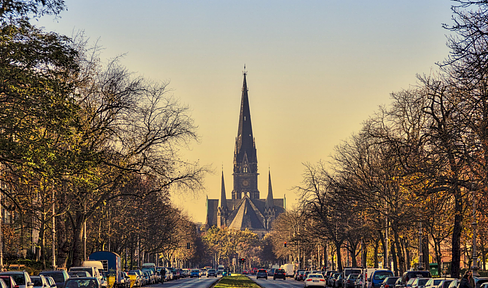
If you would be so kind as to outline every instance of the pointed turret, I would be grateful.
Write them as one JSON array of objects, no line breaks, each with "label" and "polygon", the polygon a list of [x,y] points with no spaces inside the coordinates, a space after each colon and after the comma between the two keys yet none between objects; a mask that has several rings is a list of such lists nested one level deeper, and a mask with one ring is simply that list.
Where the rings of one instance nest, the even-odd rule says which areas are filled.
[{"label": "pointed turret", "polygon": [[267,208],[273,208],[274,206],[274,201],[272,189],[271,178],[270,172],[269,170],[268,187],[268,193],[265,206]]},{"label": "pointed turret", "polygon": [[227,204],[225,188],[224,177],[223,171],[222,171],[221,188],[221,192],[220,207],[223,208],[227,208]]}]

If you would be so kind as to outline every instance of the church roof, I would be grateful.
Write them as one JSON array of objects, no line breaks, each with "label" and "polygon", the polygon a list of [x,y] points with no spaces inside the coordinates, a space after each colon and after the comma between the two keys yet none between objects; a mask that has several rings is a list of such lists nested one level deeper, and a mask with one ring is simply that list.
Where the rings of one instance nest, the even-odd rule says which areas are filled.
[{"label": "church roof", "polygon": [[254,230],[263,230],[265,229],[263,225],[264,221],[264,217],[262,214],[250,198],[245,195],[241,200],[239,204],[233,212],[231,216],[232,221],[228,228],[232,228],[241,230],[245,229]]}]

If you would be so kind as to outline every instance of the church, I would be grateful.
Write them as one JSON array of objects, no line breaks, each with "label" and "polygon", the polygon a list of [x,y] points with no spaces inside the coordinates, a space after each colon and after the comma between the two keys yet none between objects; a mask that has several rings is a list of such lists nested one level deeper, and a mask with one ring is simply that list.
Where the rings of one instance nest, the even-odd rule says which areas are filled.
[{"label": "church", "polygon": [[264,199],[260,199],[260,192],[258,188],[258,170],[257,151],[252,130],[250,110],[246,77],[246,72],[244,72],[240,111],[237,136],[235,143],[233,163],[233,188],[230,199],[227,199],[223,170],[222,173],[220,199],[207,199],[206,204],[207,211],[206,226],[209,228],[213,226],[222,227],[226,227],[238,230],[243,230],[247,229],[261,236],[271,231],[272,223],[279,215],[285,211],[286,205],[286,198],[280,199],[274,199],[271,181],[271,174],[268,170],[268,186],[267,197]]}]

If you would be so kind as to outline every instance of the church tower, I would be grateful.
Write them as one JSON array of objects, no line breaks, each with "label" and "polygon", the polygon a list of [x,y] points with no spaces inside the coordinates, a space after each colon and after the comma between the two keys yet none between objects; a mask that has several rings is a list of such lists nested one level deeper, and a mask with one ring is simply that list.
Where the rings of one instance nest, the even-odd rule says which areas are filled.
[{"label": "church tower", "polygon": [[234,168],[233,170],[234,184],[232,195],[232,199],[240,199],[246,196],[252,199],[260,199],[260,194],[257,187],[258,180],[257,163],[257,154],[252,130],[250,110],[246,77],[247,72],[244,72],[243,86],[242,91],[240,113],[239,117],[238,132],[236,139],[233,164]]},{"label": "church tower", "polygon": [[228,210],[226,195],[225,189],[224,176],[223,172],[222,170],[221,190],[221,195],[220,204],[217,211],[217,227],[220,227],[227,226],[227,219],[229,211]]},{"label": "church tower", "polygon": [[285,212],[285,198],[274,198],[271,180],[271,174],[269,171],[268,180],[268,192],[265,198],[260,199],[260,192],[258,189],[258,178],[257,151],[252,131],[250,107],[247,83],[247,73],[244,71],[237,135],[235,142],[233,161],[233,186],[231,194],[227,199],[223,171],[222,169],[220,199],[207,199],[207,212],[206,227],[209,228],[213,226],[239,230],[244,230],[248,229],[261,237],[270,231],[273,223],[280,214]]},{"label": "church tower", "polygon": [[264,225],[267,230],[271,230],[271,223],[275,220],[276,216],[276,208],[274,204],[274,199],[272,190],[271,177],[270,171],[269,170],[268,181],[268,195],[265,204],[265,208],[264,213],[265,221]]}]

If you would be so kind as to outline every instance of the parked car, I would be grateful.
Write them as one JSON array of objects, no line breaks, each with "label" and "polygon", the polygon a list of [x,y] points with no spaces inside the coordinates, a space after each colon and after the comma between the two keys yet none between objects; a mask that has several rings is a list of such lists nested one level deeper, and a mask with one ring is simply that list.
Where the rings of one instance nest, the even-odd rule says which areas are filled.
[{"label": "parked car", "polygon": [[267,279],[268,277],[267,271],[264,269],[259,269],[256,274],[256,279],[263,278]]},{"label": "parked car", "polygon": [[304,281],[304,286],[306,287],[317,286],[326,287],[326,282],[324,276],[320,273],[310,273]]},{"label": "parked car", "polygon": [[281,279],[286,280],[286,273],[284,269],[277,269],[274,271],[273,280],[276,280],[278,278],[283,278]]},{"label": "parked car", "polygon": [[[305,270],[297,270],[295,274],[294,279],[298,281],[303,281],[305,278]],[[325,280],[325,277],[324,278]]]},{"label": "parked car", "polygon": [[424,286],[426,288],[437,288],[437,287],[441,282],[444,279],[438,278],[430,278]]},{"label": "parked car", "polygon": [[342,273],[336,272],[332,274],[331,275],[328,279],[327,284],[327,285],[331,287],[335,287],[335,284],[336,278]]},{"label": "parked car", "polygon": [[344,268],[343,272],[344,280],[348,278],[347,277],[351,274],[362,274],[362,269],[360,268],[353,268],[347,267],[349,268]]},{"label": "parked car", "polygon": [[11,276],[1,275],[0,274],[0,279],[3,280],[6,285],[7,288],[16,288],[18,287],[16,282],[15,281]]},{"label": "parked car", "polygon": [[488,277],[475,277],[477,276],[473,277],[475,283],[475,287],[473,288],[480,288],[480,287],[483,283],[487,283],[488,281]]},{"label": "parked car", "polygon": [[394,275],[392,271],[390,270],[380,269],[382,270],[375,270],[371,272],[367,279],[368,287],[369,288],[379,288],[384,280],[388,277],[393,277]]},{"label": "parked car", "polygon": [[143,284],[142,275],[142,271],[140,270],[130,270],[128,273],[129,276],[131,280],[134,284],[132,285],[135,287],[141,287]]},{"label": "parked car", "polygon": [[39,273],[40,275],[49,276],[53,278],[55,282],[56,282],[57,288],[64,288],[65,284],[66,281],[69,277],[68,273],[64,270],[53,270],[51,271],[43,271]]},{"label": "parked car", "polygon": [[50,287],[46,279],[43,275],[38,275],[40,276],[31,276],[31,281],[33,282],[34,286],[34,288],[50,288]]},{"label": "parked car", "polygon": [[396,281],[401,277],[387,277],[382,283],[380,287],[381,288],[394,288]]},{"label": "parked car", "polygon": [[[354,286],[355,284],[355,288],[363,288],[363,274],[360,274],[358,278],[356,280]],[[365,286],[366,288],[366,283]]]},{"label": "parked car", "polygon": [[343,287],[348,288],[355,288],[355,282],[359,276],[362,274],[353,273],[351,275],[350,273],[344,281],[343,286]]},{"label": "parked car", "polygon": [[76,277],[72,278],[69,278],[66,282],[66,288],[82,288],[80,287],[87,288],[101,288],[101,283],[100,283],[98,278],[94,277]]},{"label": "parked car", "polygon": [[332,270],[328,270],[327,272],[326,270],[324,277],[326,281],[327,286],[329,286],[329,281],[328,281],[331,276],[335,273],[337,273],[337,271]]},{"label": "parked car", "polygon": [[24,271],[9,271],[7,272],[1,272],[0,275],[7,275],[12,277],[19,287],[20,288],[33,288],[33,283],[28,273]]},{"label": "parked car", "polygon": [[425,286],[425,285],[430,278],[415,278],[415,279],[412,284],[411,288],[424,288]]},{"label": "parked car", "polygon": [[448,288],[450,283],[455,279],[453,278],[443,278],[442,280],[441,278],[441,282],[437,285],[437,288]]},{"label": "parked car", "polygon": [[47,281],[50,288],[57,288],[57,286],[55,280],[50,276],[43,276],[46,278],[46,282]]},{"label": "parked car", "polygon": [[406,271],[402,276],[402,283],[406,283],[403,285],[406,285],[411,278],[432,278],[431,273],[428,271],[418,270],[420,271]]},{"label": "parked car", "polygon": [[90,277],[92,276],[88,273],[90,272],[84,271],[69,271],[68,274],[71,277]]},{"label": "parked car", "polygon": [[344,277],[342,273],[339,273],[336,278],[334,282],[334,287],[337,288],[342,288],[343,286],[344,281]]},{"label": "parked car", "polygon": [[457,288],[459,285],[461,281],[461,279],[456,279],[452,280],[448,287],[449,288]]}]

